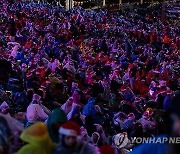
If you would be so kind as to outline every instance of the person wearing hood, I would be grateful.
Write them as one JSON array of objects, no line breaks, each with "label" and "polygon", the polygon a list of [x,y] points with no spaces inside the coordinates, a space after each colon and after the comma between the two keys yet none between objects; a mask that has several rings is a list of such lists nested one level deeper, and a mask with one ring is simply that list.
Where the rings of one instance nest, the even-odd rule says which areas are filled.
[{"label": "person wearing hood", "polygon": [[122,130],[123,126],[123,122],[127,119],[127,115],[126,114],[122,112],[119,112],[115,114],[113,120],[114,125],[118,127],[118,131],[119,129]]},{"label": "person wearing hood", "polygon": [[16,154],[47,154],[51,154],[55,146],[50,137],[48,133],[48,130],[45,124],[41,122],[37,122],[36,124],[32,125],[24,130],[20,136],[21,140],[27,143],[27,144],[22,147]]},{"label": "person wearing hood", "polygon": [[145,111],[142,116],[142,118],[137,121],[140,123],[141,123],[144,131],[145,132],[149,130],[154,130],[155,128],[155,122],[150,120],[150,117],[149,112]]},{"label": "person wearing hood", "polygon": [[10,109],[8,104],[4,101],[0,106],[0,112],[3,114],[8,114],[9,113],[9,109]]},{"label": "person wearing hood", "polygon": [[64,112],[58,108],[56,109],[54,109],[48,118],[46,122],[46,123],[48,130],[50,136],[53,142],[58,143],[59,140],[58,135],[58,131],[61,125],[67,121],[67,118]]},{"label": "person wearing hood", "polygon": [[82,126],[81,126],[80,130],[81,128],[81,137],[84,142],[89,142],[91,138],[90,138],[86,129]]},{"label": "person wearing hood", "polygon": [[80,100],[81,102],[81,98],[80,91],[77,89],[75,89],[72,95],[73,101],[73,103],[78,104],[78,105],[83,106],[83,104],[81,104]]},{"label": "person wearing hood", "polygon": [[73,105],[72,106],[73,102],[73,98],[71,97],[65,102],[67,103],[64,103],[61,107],[61,108],[65,113],[67,116],[68,114],[71,110]]},{"label": "person wearing hood", "polygon": [[71,92],[73,93],[77,88],[78,90],[78,83],[72,82]]},{"label": "person wearing hood", "polygon": [[97,111],[95,105],[95,99],[92,97],[91,96],[88,100],[87,104],[85,105],[83,109],[82,114],[86,116],[93,116],[94,117],[96,115]]},{"label": "person wearing hood", "polygon": [[94,132],[91,137],[91,139],[90,143],[95,146],[99,146],[99,144],[100,134],[98,132]]},{"label": "person wearing hood", "polygon": [[73,116],[80,113],[80,109],[81,107],[77,104],[73,103],[72,106],[71,111],[67,114],[67,118],[69,121],[72,117],[73,119]]},{"label": "person wearing hood", "polygon": [[26,116],[27,120],[27,126],[28,126],[37,122],[38,121],[45,121],[48,117],[48,116],[45,112],[43,107],[41,105],[41,96],[37,95],[39,94],[34,94],[33,97],[32,101],[28,107],[27,108]]},{"label": "person wearing hood", "polygon": [[15,134],[19,132],[23,131],[24,127],[23,124],[14,118],[9,114],[9,110],[10,108],[8,104],[4,101],[0,106],[0,116],[4,118],[4,120],[5,118],[7,122],[10,129],[13,134]]}]

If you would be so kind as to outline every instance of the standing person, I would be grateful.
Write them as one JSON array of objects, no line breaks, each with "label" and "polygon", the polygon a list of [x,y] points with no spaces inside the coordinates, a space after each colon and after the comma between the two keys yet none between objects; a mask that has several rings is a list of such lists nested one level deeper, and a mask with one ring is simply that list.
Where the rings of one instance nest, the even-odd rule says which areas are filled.
[{"label": "standing person", "polygon": [[99,154],[99,151],[93,146],[85,142],[82,142],[80,139],[81,132],[80,128],[76,123],[72,122],[69,121],[62,125],[62,126],[59,130],[60,140],[59,144],[54,151],[53,154],[61,154],[59,153],[66,154],[70,154],[74,153],[83,154]]}]

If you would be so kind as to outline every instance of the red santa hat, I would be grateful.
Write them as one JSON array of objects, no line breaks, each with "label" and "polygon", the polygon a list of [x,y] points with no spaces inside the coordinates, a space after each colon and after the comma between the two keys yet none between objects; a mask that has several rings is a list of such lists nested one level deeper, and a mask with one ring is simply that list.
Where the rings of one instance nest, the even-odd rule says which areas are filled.
[{"label": "red santa hat", "polygon": [[165,92],[169,95],[173,94],[172,93],[172,89],[171,91],[170,89]]},{"label": "red santa hat", "polygon": [[134,101],[135,102],[140,102],[142,100],[140,98],[136,97]]},{"label": "red santa hat", "polygon": [[46,84],[50,84],[51,82],[48,80],[46,80]]},{"label": "red santa hat", "polygon": [[31,73],[35,72],[35,70],[36,69],[32,68],[29,70]]},{"label": "red santa hat", "polygon": [[128,116],[129,121],[130,120],[134,120],[135,118],[135,117],[134,113],[129,113]]},{"label": "red santa hat", "polygon": [[45,81],[41,84],[41,88],[46,88],[48,84],[52,83],[48,80],[47,80]]},{"label": "red santa hat", "polygon": [[44,82],[41,84],[41,88],[46,88],[46,82]]},{"label": "red santa hat", "polygon": [[31,72],[27,72],[26,77],[31,77],[32,75],[32,73]]},{"label": "red santa hat", "polygon": [[41,70],[42,69],[38,68],[36,70],[36,75],[37,75],[41,74]]},{"label": "red santa hat", "polygon": [[125,87],[121,87],[120,91],[126,91],[128,89]]},{"label": "red santa hat", "polygon": [[81,133],[80,126],[74,122],[70,121],[69,121],[65,123],[60,127],[59,132],[59,134],[69,136],[76,136],[77,137],[81,135]]},{"label": "red santa hat", "polygon": [[166,92],[166,91],[162,89],[163,90],[159,91],[159,94],[165,94]]}]

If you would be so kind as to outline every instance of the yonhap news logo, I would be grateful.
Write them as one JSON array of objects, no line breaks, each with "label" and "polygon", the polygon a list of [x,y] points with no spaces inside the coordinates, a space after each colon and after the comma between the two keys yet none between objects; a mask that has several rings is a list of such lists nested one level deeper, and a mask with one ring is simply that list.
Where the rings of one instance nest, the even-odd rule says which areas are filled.
[{"label": "yonhap news logo", "polygon": [[134,137],[130,138],[131,143],[136,144],[140,144],[144,143],[151,144],[160,144],[158,143],[162,144],[166,143],[173,144],[180,144],[180,137]]},{"label": "yonhap news logo", "polygon": [[125,147],[129,144],[144,144],[142,143],[149,144],[161,144],[165,143],[174,144],[180,144],[180,137],[130,137],[129,139],[126,132],[122,132],[124,133],[120,133],[114,136],[113,137],[113,142],[114,146],[116,146],[118,148],[123,148]]}]

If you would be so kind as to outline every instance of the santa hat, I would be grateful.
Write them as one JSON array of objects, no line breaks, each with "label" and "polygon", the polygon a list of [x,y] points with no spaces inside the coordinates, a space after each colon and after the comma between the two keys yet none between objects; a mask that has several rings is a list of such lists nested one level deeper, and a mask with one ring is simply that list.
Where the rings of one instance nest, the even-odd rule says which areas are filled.
[{"label": "santa hat", "polygon": [[36,69],[32,68],[29,70],[31,73],[35,72],[35,70]]},{"label": "santa hat", "polygon": [[46,80],[46,84],[50,84],[51,82],[48,80]]},{"label": "santa hat", "polygon": [[173,94],[172,93],[172,89],[171,91],[170,89],[165,92],[169,95]]},{"label": "santa hat", "polygon": [[76,136],[77,137],[81,135],[81,133],[80,126],[74,122],[70,121],[69,121],[65,123],[60,127],[59,132],[59,134],[69,136]]},{"label": "santa hat", "polygon": [[164,90],[162,90],[158,93],[161,94],[165,94],[167,92]]},{"label": "santa hat", "polygon": [[41,88],[46,88],[46,82],[44,82],[41,84]]},{"label": "santa hat", "polygon": [[142,116],[143,119],[149,119],[149,112],[145,111]]},{"label": "santa hat", "polygon": [[30,73],[29,71],[26,75],[26,77],[31,77],[32,75],[31,71]]},{"label": "santa hat", "polygon": [[37,94],[33,94],[33,100],[39,101],[41,98],[41,96]]},{"label": "santa hat", "polygon": [[42,74],[41,73],[41,69],[39,68],[37,69],[36,70],[36,75]]},{"label": "santa hat", "polygon": [[134,120],[135,118],[135,117],[134,113],[129,113],[128,116],[129,121],[130,120]]},{"label": "santa hat", "polygon": [[141,82],[145,82],[145,79],[142,79]]},{"label": "santa hat", "polygon": [[9,109],[9,105],[4,101],[0,106],[0,110],[7,109]]},{"label": "santa hat", "polygon": [[127,88],[123,87],[121,87],[120,91],[124,91],[123,92],[127,90]]},{"label": "santa hat", "polygon": [[135,102],[140,102],[142,100],[140,98],[136,97],[134,101]]}]

